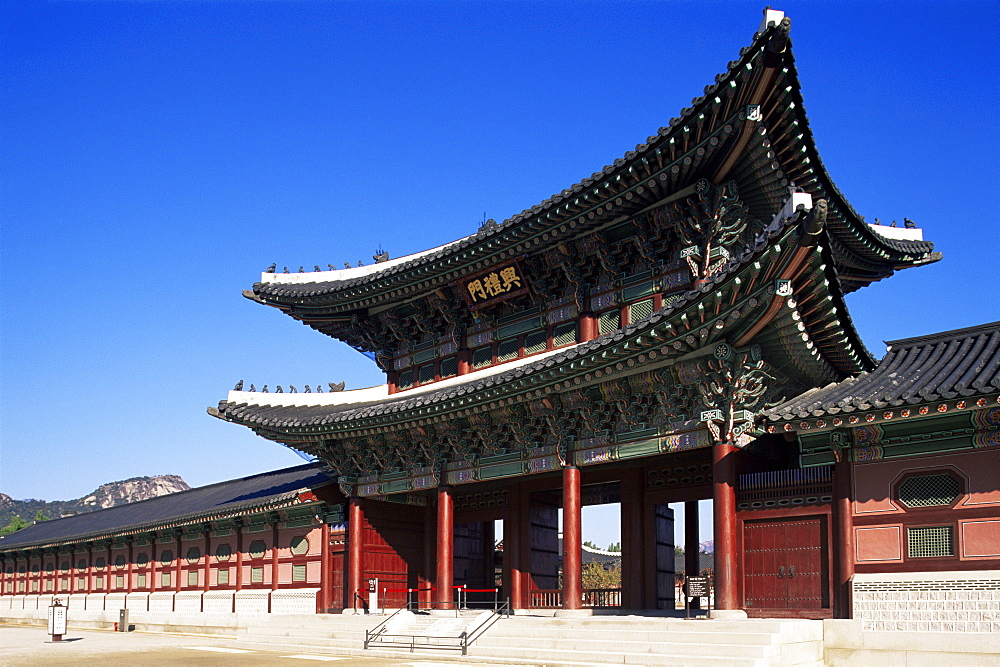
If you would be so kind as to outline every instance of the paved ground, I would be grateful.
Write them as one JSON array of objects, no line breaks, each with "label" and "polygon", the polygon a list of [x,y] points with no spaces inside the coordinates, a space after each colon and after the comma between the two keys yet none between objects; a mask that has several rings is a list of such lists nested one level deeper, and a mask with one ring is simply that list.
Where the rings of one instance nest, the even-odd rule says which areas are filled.
[{"label": "paved ground", "polygon": [[[427,660],[414,659],[405,661],[328,654],[320,655],[280,651],[236,649],[234,639],[187,635],[133,632],[127,633],[87,630],[71,631],[60,643],[50,643],[44,627],[0,625],[0,667],[73,665],[100,665],[107,667],[142,665],[247,665],[259,666],[296,665],[303,667],[328,663],[371,666],[456,667],[471,663],[439,659]],[[472,663],[476,667],[484,667],[489,663]]]}]

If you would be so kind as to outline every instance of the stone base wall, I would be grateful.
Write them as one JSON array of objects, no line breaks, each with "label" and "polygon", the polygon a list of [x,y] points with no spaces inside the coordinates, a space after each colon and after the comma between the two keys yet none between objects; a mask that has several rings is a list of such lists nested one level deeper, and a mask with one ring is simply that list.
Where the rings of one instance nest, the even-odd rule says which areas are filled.
[{"label": "stone base wall", "polygon": [[981,570],[981,571],[868,574],[855,575],[852,582],[853,618],[862,621],[864,630],[907,632],[976,632],[1000,634],[1000,570]]}]

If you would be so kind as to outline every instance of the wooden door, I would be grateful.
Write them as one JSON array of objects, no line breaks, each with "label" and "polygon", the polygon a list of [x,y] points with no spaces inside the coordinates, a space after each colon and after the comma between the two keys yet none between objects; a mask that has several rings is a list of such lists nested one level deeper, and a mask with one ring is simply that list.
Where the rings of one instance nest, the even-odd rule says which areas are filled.
[{"label": "wooden door", "polygon": [[[829,558],[827,544],[827,516],[809,516],[784,519],[744,521],[744,604],[748,612],[759,609],[804,612],[830,609],[829,580]],[[819,618],[829,614],[818,613]]]}]

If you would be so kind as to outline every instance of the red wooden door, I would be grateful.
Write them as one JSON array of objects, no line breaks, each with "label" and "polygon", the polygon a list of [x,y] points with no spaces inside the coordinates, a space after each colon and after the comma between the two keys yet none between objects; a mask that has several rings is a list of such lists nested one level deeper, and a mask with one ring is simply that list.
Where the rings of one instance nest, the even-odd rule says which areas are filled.
[{"label": "red wooden door", "polygon": [[814,516],[744,522],[744,589],[745,607],[749,610],[761,609],[799,611],[829,609],[827,529],[825,516]]}]

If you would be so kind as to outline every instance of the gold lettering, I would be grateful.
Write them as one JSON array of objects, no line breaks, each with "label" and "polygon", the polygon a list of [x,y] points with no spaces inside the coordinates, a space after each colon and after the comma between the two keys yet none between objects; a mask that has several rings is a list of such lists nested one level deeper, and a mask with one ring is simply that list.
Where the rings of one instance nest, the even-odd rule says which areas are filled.
[{"label": "gold lettering", "polygon": [[515,267],[506,267],[500,271],[500,277],[503,282],[503,287],[505,292],[510,291],[515,284],[519,288],[522,286],[520,277],[517,274]]},{"label": "gold lettering", "polygon": [[477,279],[470,282],[467,286],[467,288],[474,303],[480,299],[486,299],[487,295],[484,289],[482,281]]},{"label": "gold lettering", "polygon": [[482,279],[483,287],[489,295],[491,297],[497,296],[504,291],[501,285],[501,281],[497,273],[489,273]]}]

